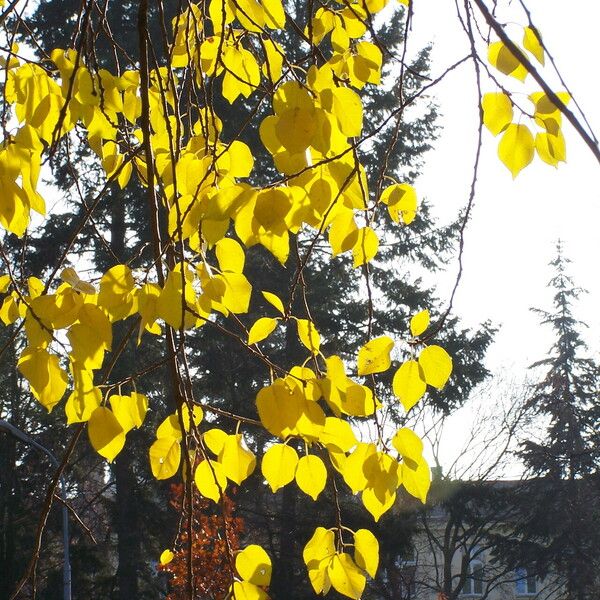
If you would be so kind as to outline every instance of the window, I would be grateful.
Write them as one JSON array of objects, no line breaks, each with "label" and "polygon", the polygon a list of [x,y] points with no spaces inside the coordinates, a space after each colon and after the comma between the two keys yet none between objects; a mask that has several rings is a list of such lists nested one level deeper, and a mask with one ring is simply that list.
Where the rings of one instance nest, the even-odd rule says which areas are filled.
[{"label": "window", "polygon": [[517,595],[533,595],[537,593],[537,580],[535,576],[529,574],[527,568],[518,568],[515,572],[516,576],[515,589]]},{"label": "window", "polygon": [[469,563],[465,582],[461,592],[462,595],[479,596],[483,595],[483,587],[484,567],[482,562],[478,560],[474,560]]}]

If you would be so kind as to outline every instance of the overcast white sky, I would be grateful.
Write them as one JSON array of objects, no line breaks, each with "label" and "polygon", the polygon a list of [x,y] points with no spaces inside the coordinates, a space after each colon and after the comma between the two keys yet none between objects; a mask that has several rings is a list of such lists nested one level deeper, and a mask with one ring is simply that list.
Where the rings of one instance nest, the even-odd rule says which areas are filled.
[{"label": "overcast white sky", "polygon": [[[571,272],[577,284],[588,290],[575,307],[576,316],[590,325],[584,336],[594,357],[600,358],[600,268],[600,166],[570,125],[564,125],[568,162],[555,169],[537,159],[514,180],[496,156],[497,141],[486,130],[474,214],[465,236],[464,274],[455,303],[455,313],[472,326],[489,318],[500,328],[487,359],[488,366],[501,377],[499,385],[485,393],[502,396],[503,382],[526,378],[528,365],[544,356],[553,340],[550,329],[540,326],[530,307],[551,308],[552,295],[546,286],[552,272],[547,265],[554,256],[556,239],[561,238],[565,244],[566,255],[572,259]],[[467,201],[475,147],[477,122],[476,97],[472,67],[468,65],[450,77],[434,92],[440,107],[443,134],[430,154],[416,190],[431,201],[440,220],[449,221]],[[546,44],[550,48],[567,83],[591,122],[596,134],[600,134],[600,75],[597,30],[600,23],[600,3],[590,0],[527,0],[527,4]],[[415,48],[427,41],[433,42],[433,73],[437,73],[468,52],[467,43],[457,21],[452,0],[416,1],[413,34]],[[468,408],[451,417],[444,446],[448,457],[442,464],[446,468],[462,446],[476,420],[474,411]],[[516,1],[512,2],[509,11],[500,15],[504,21],[526,24]],[[448,299],[456,271],[455,262],[447,278],[438,285],[439,296]],[[520,81],[498,75],[513,90],[520,90]],[[484,83],[484,91],[496,91],[493,82]],[[517,476],[519,468],[514,468],[507,475]],[[497,403],[502,398],[490,398],[491,403]],[[490,408],[479,402],[484,411]],[[535,90],[530,82],[528,92]]]}]

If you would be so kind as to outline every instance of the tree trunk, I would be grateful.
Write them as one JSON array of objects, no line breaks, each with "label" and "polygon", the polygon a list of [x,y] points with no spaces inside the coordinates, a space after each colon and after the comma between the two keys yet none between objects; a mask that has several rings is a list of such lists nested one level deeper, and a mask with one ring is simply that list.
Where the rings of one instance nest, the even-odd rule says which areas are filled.
[{"label": "tree trunk", "polygon": [[[117,536],[117,548],[118,564],[116,576],[117,582],[117,600],[138,600],[138,577],[141,560],[141,546],[137,494],[137,485],[134,469],[133,445],[129,439],[125,446],[116,459],[113,471],[116,485],[115,510],[115,528]],[[122,262],[126,262],[126,242],[125,205],[118,195],[112,198],[111,215],[111,248],[116,257]],[[116,378],[131,371],[131,356],[126,349],[117,362],[112,374]],[[113,328],[113,350],[117,349],[126,333],[125,322],[117,322]]]},{"label": "tree trunk", "polygon": [[116,502],[115,527],[118,538],[118,567],[117,572],[118,600],[136,600],[138,596],[138,574],[140,563],[140,551],[139,518],[136,499],[137,491],[136,481],[133,470],[133,458],[131,447],[127,444],[116,459],[114,469],[116,484]]}]

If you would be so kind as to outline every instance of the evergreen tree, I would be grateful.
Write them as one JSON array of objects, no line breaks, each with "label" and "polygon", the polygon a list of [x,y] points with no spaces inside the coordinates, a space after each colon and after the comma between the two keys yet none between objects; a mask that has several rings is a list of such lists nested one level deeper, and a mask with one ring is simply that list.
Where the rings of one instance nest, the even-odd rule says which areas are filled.
[{"label": "evergreen tree", "polygon": [[547,357],[531,366],[547,369],[543,379],[534,387],[526,403],[534,418],[545,424],[542,440],[524,442],[520,453],[529,477],[516,496],[517,525],[514,537],[505,546],[515,566],[530,566],[540,575],[555,573],[564,581],[566,600],[584,600],[597,597],[600,541],[600,528],[598,524],[600,481],[599,463],[600,449],[597,444],[599,365],[593,360],[585,356],[586,346],[579,331],[585,325],[575,319],[572,310],[573,303],[582,293],[567,273],[568,262],[559,241],[556,258],[550,263],[555,272],[548,285],[554,291],[553,310],[533,309],[541,318],[541,323],[554,329],[555,341]]}]

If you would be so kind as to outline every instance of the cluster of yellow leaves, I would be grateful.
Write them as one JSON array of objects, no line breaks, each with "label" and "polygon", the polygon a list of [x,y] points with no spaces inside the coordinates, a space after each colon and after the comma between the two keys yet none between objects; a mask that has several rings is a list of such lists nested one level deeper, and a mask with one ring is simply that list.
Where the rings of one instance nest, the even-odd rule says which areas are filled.
[{"label": "cluster of yellow leaves", "polygon": [[227,479],[239,485],[253,473],[256,465],[256,459],[253,453],[247,448],[242,435],[238,433],[229,435],[217,428],[206,431],[203,436],[203,441],[206,448],[216,455],[216,459],[209,458],[207,452],[195,470],[194,480],[201,494],[208,498],[218,502],[227,485]]},{"label": "cluster of yellow leaves", "polygon": [[[510,171],[514,179],[520,171],[531,163],[536,152],[541,160],[555,167],[561,162],[566,161],[566,148],[564,136],[561,130],[562,113],[547,94],[543,92],[531,93],[528,97],[533,106],[533,121],[540,129],[534,136],[530,128],[526,125],[513,121],[513,101],[506,92],[491,92],[484,95],[482,99],[483,123],[495,137],[502,133],[498,148],[498,155],[500,159]],[[500,71],[523,82],[527,77],[528,71],[501,40],[490,44],[488,51],[489,62]],[[543,66],[545,55],[539,32],[527,26],[524,30],[523,47]],[[559,92],[555,95],[566,105],[571,97],[565,92]],[[527,111],[523,114],[531,114]]]},{"label": "cluster of yellow leaves", "polygon": [[[152,167],[155,189],[167,218],[164,244],[182,246],[181,260],[156,281],[124,264],[115,265],[93,282],[82,279],[73,268],[63,269],[58,285],[32,277],[24,284],[7,275],[0,277],[0,293],[6,294],[0,312],[4,324],[22,323],[28,342],[17,363],[33,394],[49,411],[70,391],[65,408],[68,423],[86,423],[91,446],[110,462],[120,453],[130,430],[143,425],[149,399],[133,390],[126,394],[103,381],[100,374],[112,349],[113,324],[136,318],[138,345],[144,334],[161,335],[164,326],[177,330],[201,327],[217,313],[226,317],[247,314],[254,289],[244,273],[247,250],[260,243],[283,265],[289,257],[290,237],[306,230],[318,236],[326,232],[333,257],[349,252],[356,268],[376,258],[379,246],[374,207],[384,204],[393,222],[409,226],[417,214],[417,194],[408,183],[394,183],[372,202],[357,143],[363,132],[363,103],[358,92],[381,81],[382,53],[375,43],[364,39],[370,19],[387,5],[387,0],[342,1],[318,8],[304,35],[322,52],[323,60],[304,71],[292,67],[270,32],[286,27],[286,14],[281,0],[209,0],[207,13],[193,1],[173,21],[173,40],[168,64],[150,71],[149,89],[141,89],[142,74],[132,69],[116,75],[104,69],[94,70],[75,49],[55,49],[44,65],[22,64],[12,55],[2,63],[6,73],[6,99],[18,124],[0,145],[0,225],[20,237],[26,233],[32,209],[44,216],[45,204],[37,189],[43,155],[74,130],[84,134],[108,180],[124,188],[134,176],[147,187]],[[263,298],[277,311],[277,317],[261,316],[248,330],[247,345],[265,342],[280,324],[294,327],[308,359],[259,391],[255,402],[262,426],[277,439],[262,456],[261,473],[274,492],[293,481],[315,501],[336,471],[376,520],[392,506],[400,485],[424,503],[431,478],[418,436],[408,429],[398,430],[391,443],[397,454],[357,439],[350,421],[372,416],[382,406],[374,392],[374,376],[390,370],[395,341],[385,335],[369,341],[358,351],[356,377],[349,375],[341,356],[324,356],[316,323],[292,313],[274,293],[262,291]],[[240,485],[255,471],[257,461],[241,434],[204,426],[202,407],[184,405],[162,420],[148,454],[153,475],[161,481],[181,472],[183,446],[199,492],[217,503],[229,482]],[[283,179],[275,185],[255,189],[245,181],[254,169],[254,156],[242,139],[223,140],[223,125],[212,106],[196,106],[183,117],[179,111],[180,80],[219,84],[222,96],[231,104],[259,92],[269,92],[273,111],[260,123],[259,136]],[[316,592],[335,591],[359,599],[367,577],[376,575],[379,545],[366,529],[355,532],[352,557],[332,530],[318,529],[303,553]],[[408,411],[425,393],[427,385],[442,388],[451,374],[452,360],[442,348],[418,340],[430,321],[426,310],[411,319],[411,350],[419,355],[401,365],[394,378],[394,391]],[[237,576],[230,589],[234,597],[262,600],[271,577],[271,560],[259,546],[249,546],[235,557]],[[142,97],[148,100],[149,114],[142,116]],[[169,562],[173,552],[165,551],[160,562]]]},{"label": "cluster of yellow leaves", "polygon": [[[303,551],[303,558],[308,570],[309,578],[315,593],[319,594],[328,592],[332,587],[338,592],[350,598],[357,600],[362,596],[366,583],[366,576],[375,577],[379,562],[379,545],[377,540],[371,532],[364,528],[352,533],[354,550],[353,555],[345,551],[348,544],[341,544],[340,538],[337,549],[334,530],[318,527],[306,545]],[[338,531],[338,536],[342,536],[342,531]]]}]

